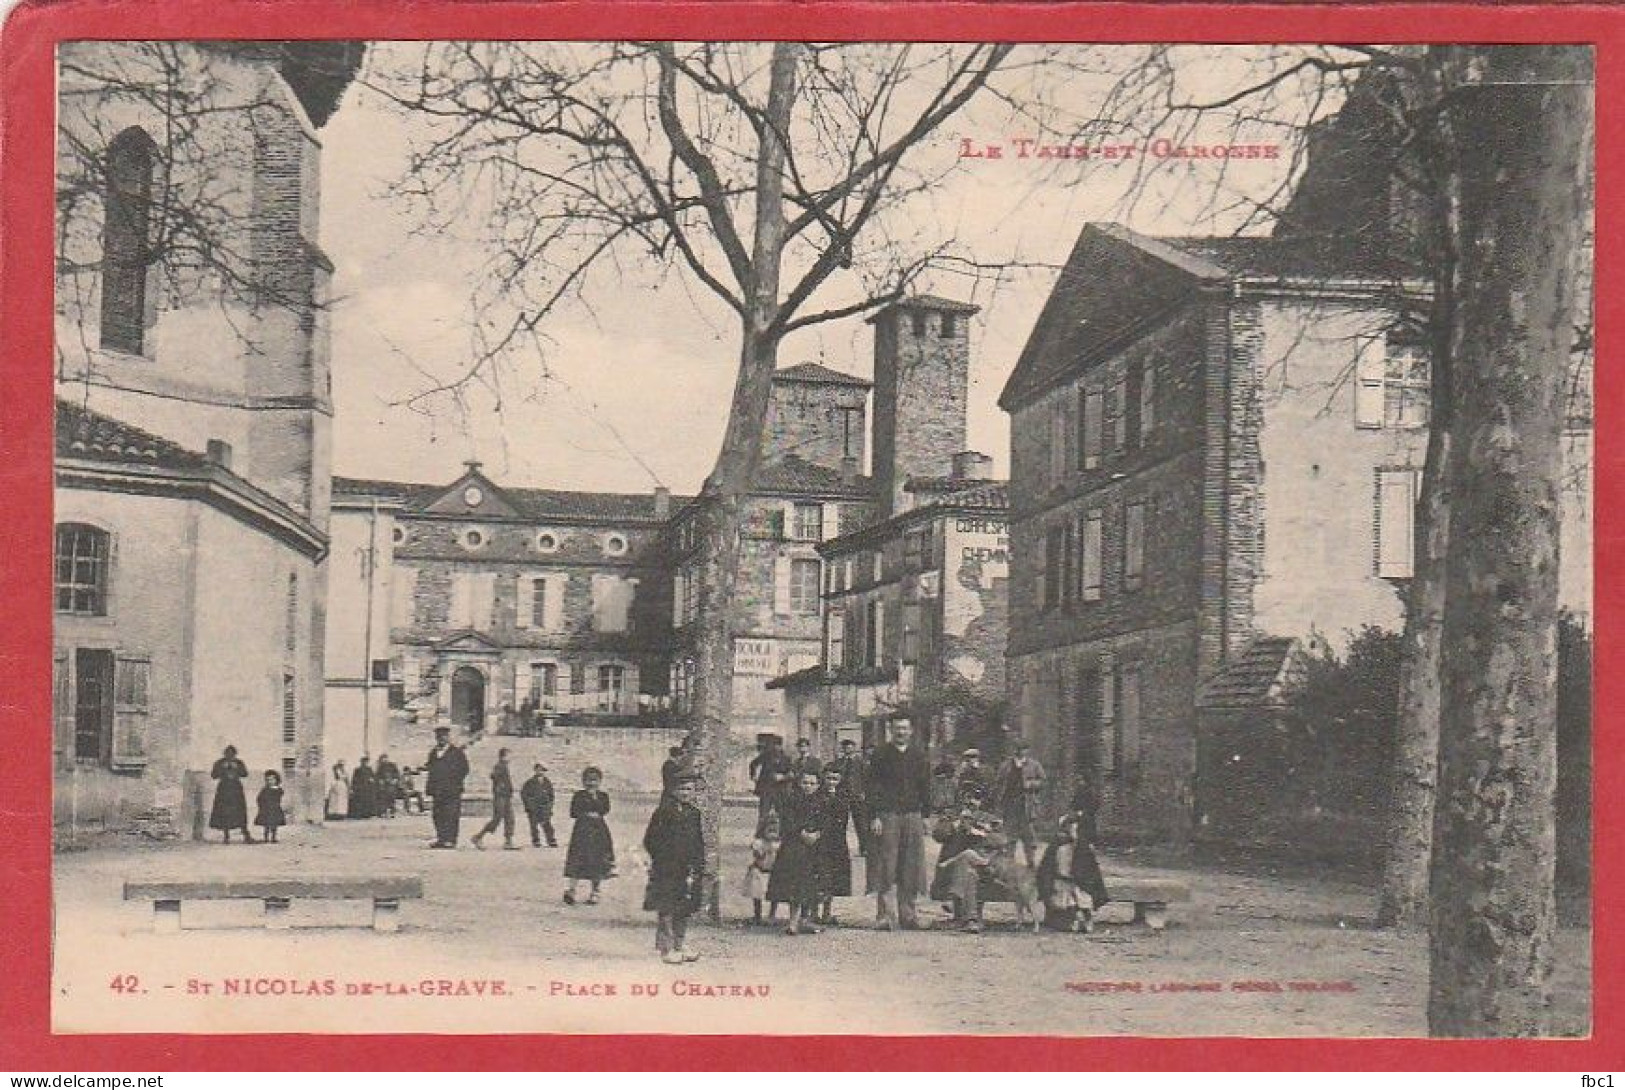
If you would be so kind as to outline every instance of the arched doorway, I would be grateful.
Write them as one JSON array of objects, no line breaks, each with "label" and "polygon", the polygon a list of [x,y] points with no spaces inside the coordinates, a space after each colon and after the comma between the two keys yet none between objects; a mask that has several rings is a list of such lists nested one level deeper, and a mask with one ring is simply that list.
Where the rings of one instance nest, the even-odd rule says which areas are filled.
[{"label": "arched doorway", "polygon": [[485,707],[485,678],[477,668],[465,665],[457,668],[452,675],[451,696],[451,717],[454,723],[462,726],[472,733],[483,730]]}]

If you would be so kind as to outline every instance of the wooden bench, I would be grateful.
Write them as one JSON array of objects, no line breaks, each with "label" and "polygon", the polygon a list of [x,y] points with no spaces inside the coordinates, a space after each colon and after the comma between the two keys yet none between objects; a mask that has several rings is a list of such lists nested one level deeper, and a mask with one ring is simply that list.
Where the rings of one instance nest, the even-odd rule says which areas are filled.
[{"label": "wooden bench", "polygon": [[262,900],[266,927],[272,929],[285,929],[291,926],[289,914],[294,899],[349,900],[372,900],[372,929],[381,932],[397,931],[400,901],[423,898],[422,879],[416,875],[367,878],[327,878],[323,877],[160,881],[126,881],[123,896],[126,901],[151,901],[154,930],[161,932],[181,931],[181,903],[190,900]]},{"label": "wooden bench", "polygon": [[1154,878],[1106,878],[1106,887],[1111,902],[1134,904],[1134,922],[1147,924],[1151,929],[1160,931],[1166,927],[1168,904],[1175,902],[1188,903],[1191,899],[1190,889],[1185,883],[1174,879]]}]

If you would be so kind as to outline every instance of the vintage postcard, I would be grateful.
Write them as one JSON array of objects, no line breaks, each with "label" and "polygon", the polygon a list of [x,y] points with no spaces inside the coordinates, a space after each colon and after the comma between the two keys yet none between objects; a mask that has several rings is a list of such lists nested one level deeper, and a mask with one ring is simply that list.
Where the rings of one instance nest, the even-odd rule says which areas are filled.
[{"label": "vintage postcard", "polygon": [[49,1021],[52,1034],[587,1034],[1319,1038],[1592,1038],[1593,228],[1598,46],[1582,34],[1559,44],[1345,44],[1059,43],[1060,33],[851,36],[833,25],[780,42],[749,33],[431,34],[247,35],[196,16],[195,32],[68,36],[52,42],[53,248],[30,273],[53,293]]}]

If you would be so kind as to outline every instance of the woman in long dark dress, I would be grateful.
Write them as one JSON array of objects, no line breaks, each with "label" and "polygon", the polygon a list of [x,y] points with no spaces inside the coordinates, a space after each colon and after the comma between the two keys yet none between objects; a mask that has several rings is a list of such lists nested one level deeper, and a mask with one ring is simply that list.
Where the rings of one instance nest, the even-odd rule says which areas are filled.
[{"label": "woman in long dark dress", "polygon": [[591,883],[587,904],[599,904],[601,882],[613,874],[615,859],[613,841],[606,819],[610,809],[609,795],[601,790],[602,774],[597,767],[587,767],[582,774],[583,787],[573,795],[570,806],[570,815],[574,822],[566,856],[564,875],[570,881],[563,898],[566,904],[575,905],[578,881],[585,880]]},{"label": "woman in long dark dress", "polygon": [[209,827],[224,832],[224,843],[230,843],[232,830],[240,830],[244,842],[252,843],[253,839],[249,831],[246,798],[243,782],[248,774],[247,766],[238,758],[235,747],[227,745],[221,758],[212,765],[211,776],[217,783],[211,810]]},{"label": "woman in long dark dress", "polygon": [[824,807],[825,824],[818,844],[820,909],[816,922],[825,926],[834,925],[833,898],[851,896],[851,855],[846,832],[851,813],[849,796],[843,788],[840,768],[832,764],[823,770],[821,799]]},{"label": "woman in long dark dress", "polygon": [[365,819],[375,817],[378,811],[377,802],[377,779],[368,757],[362,756],[351,778],[348,808],[349,819]]},{"label": "woman in long dark dress", "polygon": [[820,897],[820,842],[827,826],[826,807],[819,791],[819,775],[806,771],[799,778],[795,792],[785,798],[781,806],[782,842],[769,883],[769,900],[786,902],[789,906],[789,922],[784,934],[818,933],[815,918]]}]

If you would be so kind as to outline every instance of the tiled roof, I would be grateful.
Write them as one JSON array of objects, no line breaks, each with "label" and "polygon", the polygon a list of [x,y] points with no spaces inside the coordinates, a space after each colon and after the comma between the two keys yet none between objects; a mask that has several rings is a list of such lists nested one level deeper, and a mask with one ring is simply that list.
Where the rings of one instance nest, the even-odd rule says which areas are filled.
[{"label": "tiled roof", "polygon": [[758,492],[804,494],[841,497],[868,498],[872,496],[874,488],[870,478],[864,476],[848,477],[840,470],[809,461],[799,455],[790,454],[763,465],[758,469],[753,490]]},{"label": "tiled roof", "polygon": [[[1317,283],[1352,280],[1377,286],[1396,282],[1399,273],[1383,268],[1356,247],[1316,237],[1210,236],[1150,237],[1113,224],[1085,225],[1001,394],[999,404],[1009,411],[1051,388],[1078,369],[1109,356],[1186,312],[1203,287],[1237,280],[1294,281],[1313,291]],[[1398,271],[1414,278],[1414,269]]]},{"label": "tiled roof", "polygon": [[860,377],[840,372],[813,362],[804,362],[775,372],[773,380],[830,385],[841,385],[865,388],[870,388],[873,384],[869,381]]},{"label": "tiled roof", "polygon": [[1203,236],[1164,236],[1156,240],[1216,264],[1234,277],[1247,278],[1301,280],[1382,280],[1402,276],[1417,276],[1420,269],[1386,266],[1365,248],[1356,246],[1352,240],[1305,236],[1286,237],[1240,236],[1221,237]]},{"label": "tiled roof", "polygon": [[981,308],[977,305],[929,294],[921,294],[899,300],[882,308],[865,320],[871,323],[880,316],[894,309],[929,309],[961,314],[973,314],[979,312]]},{"label": "tiled roof", "polygon": [[204,455],[176,443],[58,397],[56,401],[55,428],[55,449],[58,458],[90,460],[176,469],[196,469],[208,464]]},{"label": "tiled roof", "polygon": [[1297,641],[1288,637],[1258,637],[1240,654],[1228,661],[1204,686],[1198,703],[1203,708],[1234,709],[1280,707],[1286,702],[1285,681],[1291,672],[1290,665],[1298,649]]},{"label": "tiled roof", "polygon": [[[601,521],[656,521],[655,498],[651,493],[635,494],[603,493],[501,486],[501,492],[525,518],[540,521],[555,518]],[[423,510],[445,494],[450,486],[336,477],[332,480],[334,497],[376,498],[397,501],[408,510]],[[688,502],[690,498],[673,496],[670,501],[672,513]]]}]

